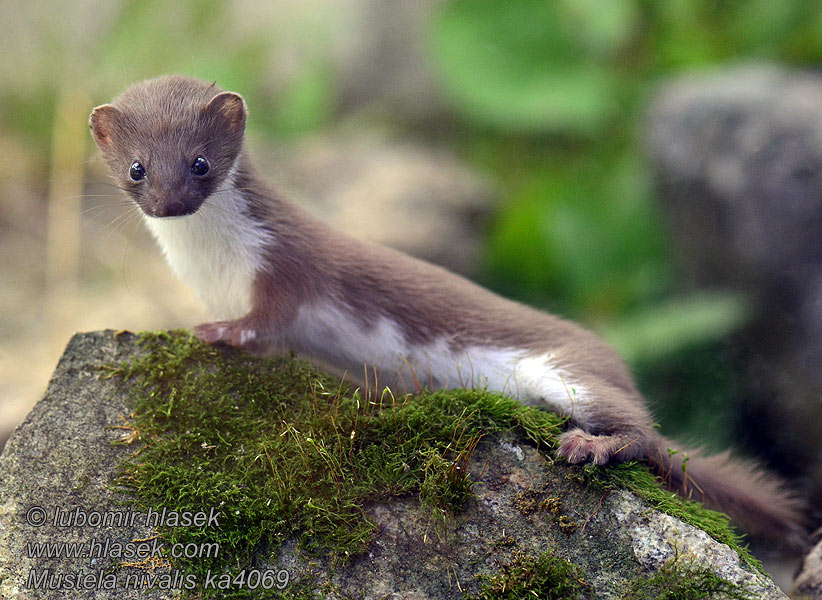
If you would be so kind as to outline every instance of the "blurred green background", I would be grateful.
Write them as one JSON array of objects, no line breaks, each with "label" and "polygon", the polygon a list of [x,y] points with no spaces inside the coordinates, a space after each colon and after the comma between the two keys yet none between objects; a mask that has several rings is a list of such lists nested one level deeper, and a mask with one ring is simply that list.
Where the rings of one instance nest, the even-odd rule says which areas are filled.
[{"label": "blurred green background", "polygon": [[479,280],[499,292],[585,323],[607,337],[631,364],[664,427],[671,435],[695,430],[719,447],[727,443],[727,403],[733,403],[737,378],[731,335],[746,323],[750,310],[743,298],[717,292],[696,294],[683,288],[641,145],[643,112],[656,85],[679,73],[757,59],[810,68],[822,64],[822,13],[816,0],[618,0],[499,1],[307,0],[303,2],[180,0],[173,2],[1,2],[0,148],[4,158],[0,176],[0,245],[2,285],[0,423],[19,421],[37,396],[69,335],[78,328],[188,326],[197,321],[189,298],[178,313],[133,312],[147,293],[133,265],[151,261],[138,242],[120,243],[120,233],[139,236],[134,218],[96,219],[90,203],[124,204],[114,189],[104,196],[89,194],[88,183],[103,181],[86,129],[87,112],[138,79],[176,71],[202,77],[244,94],[251,108],[250,135],[258,146],[273,149],[255,161],[264,173],[282,145],[342,127],[383,128],[455,153],[494,182],[500,197],[488,228]]}]

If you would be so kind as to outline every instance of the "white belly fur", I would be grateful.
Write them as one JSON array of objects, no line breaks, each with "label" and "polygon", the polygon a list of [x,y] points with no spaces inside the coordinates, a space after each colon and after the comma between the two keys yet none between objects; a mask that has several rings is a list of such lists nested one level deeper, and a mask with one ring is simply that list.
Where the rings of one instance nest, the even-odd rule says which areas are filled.
[{"label": "white belly fur", "polygon": [[250,311],[252,286],[255,273],[261,268],[264,246],[271,242],[271,235],[245,213],[246,204],[239,192],[233,190],[233,171],[220,188],[209,197],[195,214],[177,218],[146,218],[147,225],[162,248],[167,261],[176,275],[190,286],[216,319],[225,320],[242,317]]},{"label": "white belly fur", "polygon": [[[454,353],[446,336],[424,344],[410,344],[396,323],[385,317],[377,317],[370,327],[365,327],[348,312],[330,303],[302,306],[285,342],[294,349],[320,361],[355,380],[362,381],[365,367],[378,369],[380,387],[389,386],[397,393],[416,391],[417,384],[431,389],[452,388],[483,388],[505,394],[530,403],[546,405],[580,422],[585,422],[590,396],[584,387],[569,378],[550,354],[530,354],[522,349],[473,346]],[[245,201],[234,190],[231,175],[220,189],[207,199],[196,214],[178,218],[146,218],[147,224],[163,250],[167,261],[177,276],[189,285],[217,319],[228,320],[243,317],[250,310],[253,278],[262,265],[265,245],[273,243],[271,235],[245,213]]]},{"label": "white belly fur", "polygon": [[327,303],[305,306],[301,309],[289,340],[296,350],[317,359],[349,375],[354,381],[363,381],[366,365],[370,374],[375,367],[379,375],[378,386],[388,386],[399,393],[416,391],[417,383],[430,389],[453,388],[483,388],[505,394],[534,404],[547,406],[579,422],[585,422],[590,402],[590,393],[560,368],[551,354],[530,354],[523,349],[470,346],[460,352],[453,352],[446,337],[424,344],[409,344],[396,323],[385,317],[378,317],[370,327],[364,327],[344,310]]}]

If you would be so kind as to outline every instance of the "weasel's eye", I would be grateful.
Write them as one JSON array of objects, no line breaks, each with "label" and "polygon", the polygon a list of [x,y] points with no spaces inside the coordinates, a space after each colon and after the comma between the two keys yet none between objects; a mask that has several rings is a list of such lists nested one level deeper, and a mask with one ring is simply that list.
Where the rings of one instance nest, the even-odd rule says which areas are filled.
[{"label": "weasel's eye", "polygon": [[198,156],[194,161],[191,167],[191,171],[194,175],[201,176],[206,174],[209,170],[210,166],[206,158]]},{"label": "weasel's eye", "polygon": [[134,161],[130,168],[130,178],[134,181],[139,181],[143,179],[146,175],[146,171],[142,164],[138,161]]}]

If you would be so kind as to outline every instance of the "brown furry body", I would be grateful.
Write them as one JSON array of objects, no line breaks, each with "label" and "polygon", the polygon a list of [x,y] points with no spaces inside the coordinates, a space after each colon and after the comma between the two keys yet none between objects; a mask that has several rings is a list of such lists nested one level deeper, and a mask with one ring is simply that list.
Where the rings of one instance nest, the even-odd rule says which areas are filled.
[{"label": "brown furry body", "polygon": [[[247,110],[241,96],[186,77],[168,77],[136,84],[110,104],[95,108],[90,120],[92,132],[116,179],[140,207],[174,270],[188,282],[221,320],[196,327],[196,335],[207,342],[223,342],[261,352],[295,349],[350,377],[371,369],[386,383],[403,392],[421,384],[432,388],[482,385],[567,415],[575,426],[561,436],[559,454],[574,463],[644,459],[677,491],[727,512],[749,530],[778,538],[801,536],[801,505],[776,479],[724,455],[704,458],[691,451],[671,455],[667,449],[677,446],[659,436],[626,367],[612,349],[594,335],[572,323],[503,298],[441,268],[382,247],[356,240],[325,226],[274,193],[252,167],[242,144]],[[204,173],[194,167],[205,158],[210,168]],[[680,461],[688,455],[687,477]]]}]

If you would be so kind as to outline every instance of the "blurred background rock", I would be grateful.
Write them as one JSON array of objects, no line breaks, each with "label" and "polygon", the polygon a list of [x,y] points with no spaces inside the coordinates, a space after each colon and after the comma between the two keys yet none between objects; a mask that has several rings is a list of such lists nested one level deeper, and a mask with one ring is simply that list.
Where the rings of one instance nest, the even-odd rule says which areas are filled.
[{"label": "blurred background rock", "polygon": [[678,78],[655,99],[649,121],[649,146],[662,192],[663,204],[671,222],[683,275],[681,284],[692,288],[733,289],[744,295],[752,307],[750,319],[734,338],[742,375],[737,397],[741,400],[735,421],[748,446],[770,456],[786,473],[808,477],[816,506],[822,504],[822,470],[818,469],[822,455],[822,253],[822,77],[815,73],[795,72],[771,65],[747,66]]},{"label": "blurred background rock", "polygon": [[[777,68],[813,71],[822,63],[822,15],[816,1],[580,0],[493,2],[474,0],[381,0],[72,2],[0,0],[0,148],[3,158],[0,185],[0,430],[15,426],[37,399],[65,343],[74,331],[107,328],[147,329],[191,326],[208,318],[198,301],[169,272],[131,205],[111,184],[96,156],[86,125],[88,111],[139,79],[175,71],[201,77],[246,95],[250,109],[249,135],[257,167],[296,199],[348,230],[445,264],[502,293],[580,321],[606,336],[630,363],[666,432],[715,448],[741,446],[795,476],[808,490],[808,468],[819,464],[819,448],[811,444],[799,465],[784,454],[781,443],[757,444],[755,419],[781,418],[781,411],[750,412],[751,402],[814,414],[820,402],[818,388],[808,387],[801,402],[782,403],[791,386],[751,382],[751,357],[765,357],[785,381],[809,381],[819,346],[791,362],[757,350],[755,332],[767,319],[765,295],[775,287],[752,274],[743,280],[705,277],[689,247],[701,246],[689,206],[710,211],[707,191],[691,186],[689,196],[669,197],[684,180],[666,166],[667,149],[653,135],[652,97],[677,98],[682,91],[661,91],[672,78],[694,72],[718,72],[743,62],[766,61]],[[795,189],[766,176],[755,161],[740,171],[710,152],[704,156],[713,186],[732,187],[749,172],[768,185],[768,215],[794,210]],[[803,255],[818,252],[819,203],[814,204],[800,238],[764,228],[756,231]],[[705,144],[687,118],[674,116],[673,145],[687,143],[689,155],[699,157]],[[795,313],[819,326],[821,288],[817,272]],[[807,193],[819,195],[819,154],[799,169]],[[790,142],[772,147],[752,116],[747,123],[766,138],[746,151],[767,147],[777,170]],[[723,272],[738,273],[730,249],[710,245]],[[747,94],[738,77],[717,75],[713,88]],[[740,220],[753,210],[752,186],[729,218]],[[751,228],[741,227],[732,247],[744,250]],[[801,106],[767,99],[762,102],[790,114]],[[777,77],[765,84],[778,97],[784,87]],[[789,426],[770,427],[790,439]]]}]

